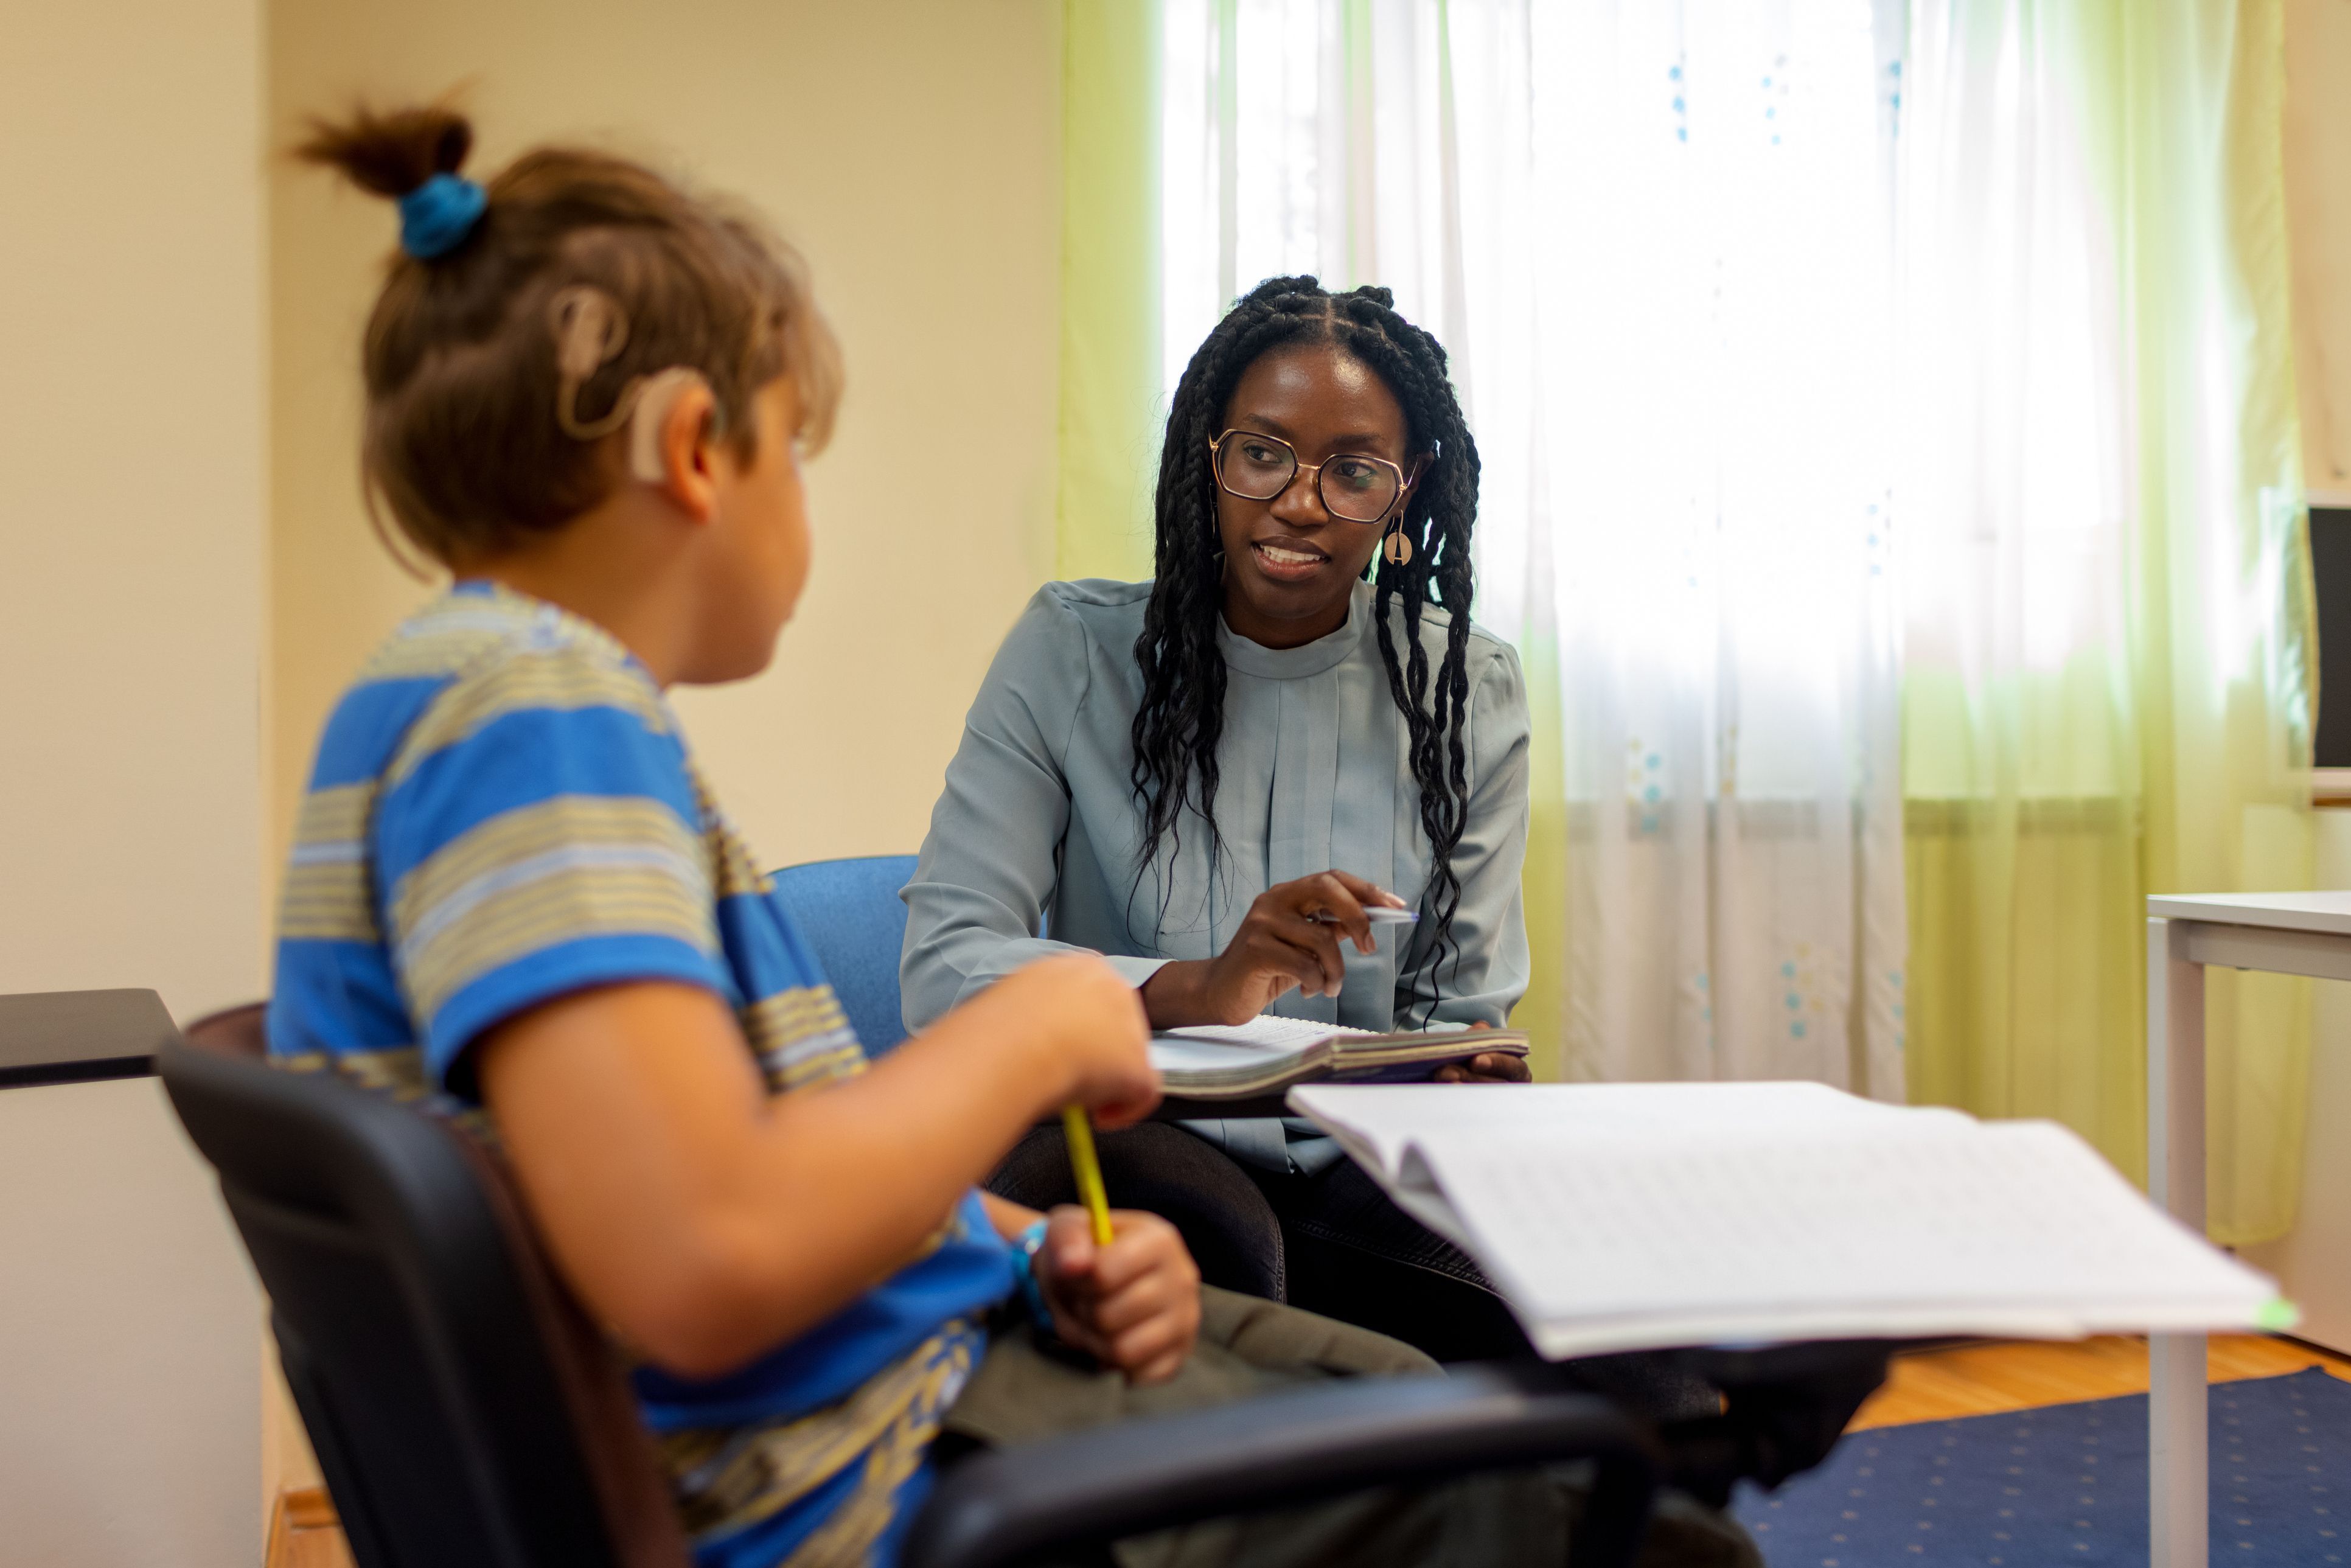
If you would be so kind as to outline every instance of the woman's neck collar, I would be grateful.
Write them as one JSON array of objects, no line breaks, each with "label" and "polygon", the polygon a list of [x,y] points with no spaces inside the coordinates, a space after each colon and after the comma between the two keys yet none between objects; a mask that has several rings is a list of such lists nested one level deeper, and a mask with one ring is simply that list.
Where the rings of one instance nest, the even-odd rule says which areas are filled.
[{"label": "woman's neck collar", "polygon": [[1352,604],[1351,595],[1345,594],[1310,615],[1286,620],[1254,613],[1245,598],[1228,586],[1225,596],[1224,623],[1237,634],[1274,651],[1284,651],[1311,643],[1343,628],[1347,622]]},{"label": "woman's neck collar", "polygon": [[1357,647],[1372,620],[1371,604],[1373,591],[1369,584],[1357,581],[1351,589],[1346,617],[1336,630],[1311,641],[1286,648],[1272,648],[1234,632],[1220,613],[1217,629],[1218,647],[1228,667],[1247,674],[1273,679],[1298,678],[1320,674],[1344,661]]}]

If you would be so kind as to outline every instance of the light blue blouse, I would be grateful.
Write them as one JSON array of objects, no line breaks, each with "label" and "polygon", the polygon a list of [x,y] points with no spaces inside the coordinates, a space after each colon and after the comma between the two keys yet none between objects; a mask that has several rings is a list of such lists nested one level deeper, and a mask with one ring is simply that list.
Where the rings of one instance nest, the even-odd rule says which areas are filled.
[{"label": "light blue blouse", "polygon": [[[1131,779],[1131,728],[1143,685],[1134,652],[1151,584],[1090,580],[1045,584],[1006,638],[974,703],[904,899],[910,911],[900,974],[906,1025],[917,1030],[1021,964],[1073,947],[1098,951],[1139,986],[1165,961],[1208,958],[1224,950],[1256,897],[1272,885],[1336,867],[1422,902],[1417,925],[1381,928],[1378,951],[1364,956],[1343,942],[1346,968],[1338,998],[1287,993],[1269,1011],[1374,1030],[1420,1026],[1434,990],[1436,1024],[1502,1023],[1528,984],[1529,962],[1520,885],[1528,817],[1529,721],[1519,661],[1510,646],[1473,624],[1466,655],[1469,716],[1463,734],[1470,809],[1452,864],[1461,888],[1449,951],[1438,961],[1428,892],[1433,862],[1406,754],[1407,727],[1395,703],[1374,632],[1374,590],[1358,583],[1343,627],[1300,648],[1272,650],[1218,628],[1228,675],[1215,811],[1223,856],[1212,868],[1207,832],[1196,813],[1181,820],[1179,842],[1137,867],[1144,821]],[[1333,1155],[1323,1139],[1310,1149],[1273,1121],[1191,1124],[1253,1164],[1317,1168]],[[1433,682],[1443,660],[1447,612],[1429,607],[1421,624]],[[1399,654],[1407,650],[1400,607],[1391,609]]]}]

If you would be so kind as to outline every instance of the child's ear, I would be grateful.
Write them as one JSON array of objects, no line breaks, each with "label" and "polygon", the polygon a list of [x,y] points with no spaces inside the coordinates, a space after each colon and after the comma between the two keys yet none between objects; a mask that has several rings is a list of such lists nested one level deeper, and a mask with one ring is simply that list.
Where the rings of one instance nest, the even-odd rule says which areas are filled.
[{"label": "child's ear", "polygon": [[715,512],[717,499],[715,468],[716,400],[705,380],[695,371],[676,367],[649,378],[640,394],[630,434],[632,477],[656,488],[698,521],[706,521]]}]

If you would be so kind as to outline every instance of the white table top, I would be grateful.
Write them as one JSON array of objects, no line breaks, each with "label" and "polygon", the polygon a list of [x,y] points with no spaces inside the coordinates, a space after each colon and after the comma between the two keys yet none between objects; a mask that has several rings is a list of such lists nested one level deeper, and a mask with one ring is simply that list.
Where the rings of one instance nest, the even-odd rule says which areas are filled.
[{"label": "white table top", "polygon": [[2326,934],[2351,936],[2351,890],[2149,896],[2147,901],[2148,917],[2175,919]]}]

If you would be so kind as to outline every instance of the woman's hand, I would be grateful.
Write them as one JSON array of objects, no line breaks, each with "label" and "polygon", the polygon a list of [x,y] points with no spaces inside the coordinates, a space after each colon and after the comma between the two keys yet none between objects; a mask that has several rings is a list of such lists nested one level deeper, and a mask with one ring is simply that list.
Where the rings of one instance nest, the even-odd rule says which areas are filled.
[{"label": "woman's hand", "polygon": [[[1524,1058],[1514,1054],[1496,1052],[1481,1054],[1441,1067],[1432,1076],[1432,1081],[1443,1082],[1479,1082],[1524,1083],[1531,1081],[1531,1069]],[[1489,1022],[1479,1021],[1468,1026],[1472,1030],[1491,1029]]]},{"label": "woman's hand", "polygon": [[1143,998],[1154,1028],[1245,1023],[1294,987],[1309,996],[1339,995],[1345,965],[1338,944],[1343,936],[1365,956],[1375,950],[1371,924],[1363,912],[1368,906],[1405,907],[1405,901],[1363,879],[1334,870],[1270,887],[1255,900],[1226,950],[1211,960],[1172,962],[1155,972],[1143,988]]},{"label": "woman's hand", "polygon": [[1531,1074],[1525,1059],[1513,1054],[1498,1052],[1482,1054],[1440,1067],[1431,1080],[1441,1082],[1473,1082],[1523,1083],[1531,1082]]},{"label": "woman's hand", "polygon": [[1085,1209],[1062,1205],[1050,1212],[1045,1240],[1037,1259],[1040,1281],[1060,1338],[1123,1373],[1132,1384],[1157,1383],[1175,1376],[1194,1346],[1200,1322],[1200,1275],[1178,1231],[1154,1213],[1113,1210],[1113,1240],[1106,1249],[1094,1243]]}]

